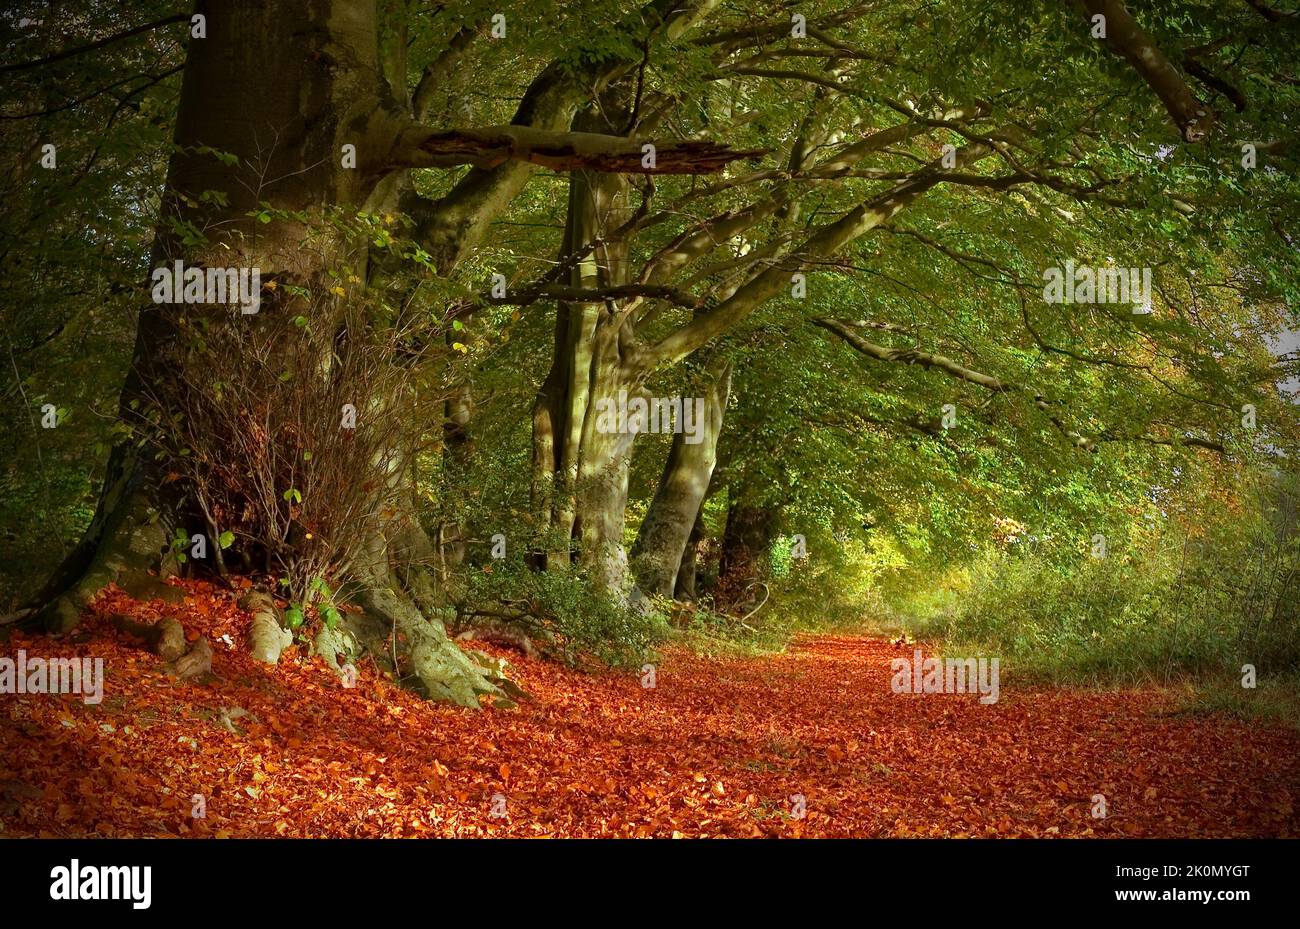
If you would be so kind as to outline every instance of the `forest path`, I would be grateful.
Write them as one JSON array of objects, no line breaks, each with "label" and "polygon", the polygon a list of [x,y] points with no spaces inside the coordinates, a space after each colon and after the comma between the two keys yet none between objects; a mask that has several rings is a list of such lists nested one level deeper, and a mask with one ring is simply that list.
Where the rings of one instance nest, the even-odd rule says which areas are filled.
[{"label": "forest path", "polygon": [[[223,594],[187,581],[194,595],[182,606],[137,604],[114,592],[102,599],[80,643],[14,634],[0,655],[103,657],[105,666],[104,701],[88,706],[75,696],[0,696],[0,835],[573,836],[625,835],[748,836],[1299,836],[1300,733],[1216,716],[1177,715],[1175,694],[1151,688],[1108,691],[1002,688],[997,703],[981,705],[978,695],[894,694],[889,661],[913,650],[866,636],[828,635],[806,638],[782,655],[740,659],[703,658],[670,648],[648,689],[634,672],[585,674],[499,650],[534,699],[515,709],[477,712],[426,703],[366,670],[349,690],[323,665],[290,652],[275,669],[254,664],[241,643],[249,619]],[[166,677],[158,660],[105,628],[103,616],[126,611],[146,620],[169,614],[215,641],[214,681],[181,684]],[[1092,817],[1096,794],[1105,796],[1106,817]],[[201,794],[205,817],[193,817]]]}]

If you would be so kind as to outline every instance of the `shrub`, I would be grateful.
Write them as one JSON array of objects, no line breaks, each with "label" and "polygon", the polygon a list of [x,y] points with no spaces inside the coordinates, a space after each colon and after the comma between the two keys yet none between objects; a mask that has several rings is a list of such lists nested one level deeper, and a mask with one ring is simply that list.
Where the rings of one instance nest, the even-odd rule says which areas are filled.
[{"label": "shrub", "polygon": [[656,609],[641,609],[621,603],[595,589],[577,568],[567,572],[531,570],[520,558],[492,562],[470,572],[465,599],[458,612],[465,618],[485,617],[509,623],[537,640],[539,645],[574,666],[589,658],[614,667],[637,667],[652,655],[653,646],[667,634],[667,621]]},{"label": "shrub", "polygon": [[[1184,525],[1170,523],[1146,538],[1138,536],[1099,559],[1077,550],[1011,550],[986,554],[966,569],[950,572],[949,595],[895,605],[906,626],[919,637],[943,637],[950,649],[985,649],[1002,656],[1006,671],[1052,680],[1135,681],[1194,675],[1225,678],[1239,676],[1243,664],[1253,664],[1260,673],[1284,673],[1300,667],[1300,603],[1295,582],[1300,575],[1300,541],[1293,522],[1278,519],[1279,506],[1267,504]],[[1287,495],[1273,496],[1285,505]]]}]

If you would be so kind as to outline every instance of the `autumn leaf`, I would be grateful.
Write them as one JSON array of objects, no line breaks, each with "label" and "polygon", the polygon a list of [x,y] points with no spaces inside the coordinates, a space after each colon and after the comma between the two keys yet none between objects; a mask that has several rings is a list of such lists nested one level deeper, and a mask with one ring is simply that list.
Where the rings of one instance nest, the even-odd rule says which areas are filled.
[{"label": "autumn leaf", "polygon": [[[1054,836],[1291,835],[1290,769],[1261,759],[1300,757],[1300,735],[1285,729],[1237,731],[1234,723],[1188,716],[1150,727],[1163,698],[1157,690],[1023,692],[994,715],[975,701],[897,699],[888,689],[864,691],[861,681],[887,680],[894,650],[887,641],[843,636],[803,639],[792,657],[704,658],[670,646],[661,659],[672,666],[674,688],[646,691],[624,675],[591,675],[485,643],[474,645],[510,662],[521,686],[538,697],[510,712],[470,713],[424,700],[361,663],[357,688],[345,691],[319,660],[257,665],[243,647],[221,651],[218,680],[206,686],[174,684],[140,645],[111,631],[78,641],[39,639],[18,628],[8,646],[106,658],[118,697],[111,714],[74,703],[20,698],[21,724],[11,726],[0,776],[0,810],[20,783],[46,785],[21,797],[22,818],[5,817],[6,834],[158,835],[237,837],[326,835],[517,836]],[[87,627],[102,632],[116,613],[152,623],[167,615],[182,623],[188,639],[245,641],[251,617],[236,605],[244,586],[179,579],[187,604],[140,603],[111,587],[94,602]],[[1112,803],[1112,816],[1094,819],[1075,795],[1093,791],[1120,798],[1131,788],[1142,803]],[[1142,743],[1078,737],[1079,732],[1114,732],[1143,732]],[[219,712],[242,708],[241,735],[220,726]],[[207,799],[206,820],[192,820],[188,812],[196,791]],[[490,816],[495,793],[507,797],[508,818]],[[1252,789],[1235,789],[1249,770]]]}]

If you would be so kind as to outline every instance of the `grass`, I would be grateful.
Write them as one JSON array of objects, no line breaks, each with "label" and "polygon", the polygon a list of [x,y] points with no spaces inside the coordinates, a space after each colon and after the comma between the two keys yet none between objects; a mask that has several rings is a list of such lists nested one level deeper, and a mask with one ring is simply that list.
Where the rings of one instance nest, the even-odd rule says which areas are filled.
[{"label": "grass", "polygon": [[1255,689],[1243,688],[1239,682],[1209,681],[1188,682],[1186,695],[1179,712],[1190,716],[1224,715],[1243,720],[1255,720],[1300,730],[1300,674],[1273,676],[1259,680]]}]

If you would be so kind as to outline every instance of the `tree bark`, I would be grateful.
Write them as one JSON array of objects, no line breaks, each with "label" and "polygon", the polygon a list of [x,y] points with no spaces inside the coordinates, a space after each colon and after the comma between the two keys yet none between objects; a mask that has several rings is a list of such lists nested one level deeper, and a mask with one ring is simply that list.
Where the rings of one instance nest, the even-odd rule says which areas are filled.
[{"label": "tree bark", "polygon": [[[627,559],[622,539],[627,492],[629,455],[635,435],[625,430],[608,431],[601,410],[620,404],[620,391],[637,396],[641,385],[634,366],[628,363],[630,328],[624,313],[613,299],[604,303],[561,303],[557,309],[553,363],[533,408],[532,506],[545,541],[547,569],[563,569],[569,564],[571,547],[578,542],[578,561],[598,588],[614,595],[627,594]],[[571,177],[562,261],[589,251],[570,271],[570,284],[587,290],[627,284],[629,271],[626,244],[610,236],[628,217],[627,180],[619,175],[577,171]],[[596,117],[585,113],[578,119],[588,123]]]},{"label": "tree bark", "polygon": [[1183,138],[1190,143],[1199,143],[1207,138],[1217,117],[1208,104],[1202,102],[1162,51],[1141,27],[1121,0],[1075,0],[1088,17],[1103,16],[1105,24],[1105,42],[1115,53],[1126,60],[1134,70],[1158,96]]},{"label": "tree bark", "polygon": [[702,501],[686,545],[674,584],[673,599],[683,602],[694,602],[697,598],[699,548],[705,537]]},{"label": "tree bark", "polygon": [[[343,164],[344,144],[366,149],[391,121],[379,75],[375,3],[292,0],[274,4],[231,0],[197,6],[207,18],[207,38],[189,42],[175,135],[151,266],[256,268],[276,289],[264,289],[256,315],[243,315],[226,305],[153,304],[141,312],[132,366],[122,396],[122,417],[129,420],[143,400],[173,396],[177,381],[207,385],[219,372],[191,369],[191,335],[196,325],[218,332],[241,326],[261,327],[286,314],[310,314],[310,326],[327,332],[341,322],[328,309],[287,292],[290,285],[318,293],[329,290],[329,270],[343,265],[364,268],[364,252],[311,226],[327,208],[363,206],[383,177]],[[154,449],[123,441],[113,452],[97,513],[84,539],[51,583],[42,618],[57,633],[72,628],[95,593],[107,583],[169,570],[170,529],[188,523],[177,489],[155,462]],[[432,696],[476,707],[478,694],[498,692],[488,675],[448,639],[440,621],[423,616],[393,569],[390,549],[400,528],[414,521],[406,514],[366,530],[357,572],[365,587],[359,599],[377,626],[404,634],[419,683]],[[382,409],[386,397],[357,398],[360,413],[371,403]],[[251,217],[268,206],[276,215],[269,224]],[[379,473],[370,482],[387,488],[390,475]]]},{"label": "tree bark", "polygon": [[719,356],[709,367],[711,379],[703,399],[701,431],[698,442],[692,442],[684,431],[675,434],[663,475],[639,532],[631,555],[638,585],[646,595],[669,597],[673,596],[689,540],[695,527],[716,463],[717,446],[730,389],[731,366]]},{"label": "tree bark", "polygon": [[729,506],[719,562],[719,576],[714,599],[721,610],[746,607],[754,598],[753,587],[763,576],[763,561],[777,535],[779,523],[779,510],[774,507],[749,503],[737,498]]}]

